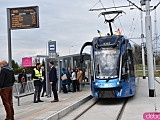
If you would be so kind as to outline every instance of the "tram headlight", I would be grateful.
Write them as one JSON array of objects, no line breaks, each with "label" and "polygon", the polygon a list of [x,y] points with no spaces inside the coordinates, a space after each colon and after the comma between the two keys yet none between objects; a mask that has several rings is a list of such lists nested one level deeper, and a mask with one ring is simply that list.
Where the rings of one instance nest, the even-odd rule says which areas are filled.
[{"label": "tram headlight", "polygon": [[101,83],[95,83],[96,86],[101,86]]},{"label": "tram headlight", "polygon": [[96,86],[102,86],[102,83],[95,83]]},{"label": "tram headlight", "polygon": [[121,83],[117,82],[117,86],[118,85]]},{"label": "tram headlight", "polygon": [[95,83],[96,86],[98,86],[98,83]]}]

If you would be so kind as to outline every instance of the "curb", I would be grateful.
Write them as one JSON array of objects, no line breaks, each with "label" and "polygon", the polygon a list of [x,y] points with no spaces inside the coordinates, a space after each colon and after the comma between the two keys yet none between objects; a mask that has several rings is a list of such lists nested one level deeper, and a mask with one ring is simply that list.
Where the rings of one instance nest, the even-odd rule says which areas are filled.
[{"label": "curb", "polygon": [[69,113],[80,106],[81,105],[91,99],[93,97],[90,95],[88,96],[87,96],[76,102],[70,105],[59,111],[48,117],[42,120],[57,120],[63,117],[67,114]]}]

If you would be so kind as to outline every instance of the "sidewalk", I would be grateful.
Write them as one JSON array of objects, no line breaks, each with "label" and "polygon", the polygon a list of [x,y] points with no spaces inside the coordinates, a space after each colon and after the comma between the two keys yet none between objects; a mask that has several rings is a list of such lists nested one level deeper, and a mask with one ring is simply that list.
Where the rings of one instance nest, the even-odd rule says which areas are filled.
[{"label": "sidewalk", "polygon": [[[49,120],[49,119],[56,120],[63,116],[67,113],[78,107],[80,105],[87,101],[89,99],[91,99],[90,85],[85,85],[82,92],[73,92],[75,93],[70,92],[67,94],[62,93],[58,93],[60,102],[51,103],[51,102],[53,99],[53,95],[49,98],[45,97],[41,97],[41,101],[42,100],[45,102],[33,103],[33,95],[31,95],[20,98],[20,106],[17,105],[17,102],[18,103],[16,98],[13,98],[14,107],[15,113],[15,120],[44,120],[42,119]],[[5,111],[1,99],[0,101],[0,120],[4,120],[5,118]]]}]

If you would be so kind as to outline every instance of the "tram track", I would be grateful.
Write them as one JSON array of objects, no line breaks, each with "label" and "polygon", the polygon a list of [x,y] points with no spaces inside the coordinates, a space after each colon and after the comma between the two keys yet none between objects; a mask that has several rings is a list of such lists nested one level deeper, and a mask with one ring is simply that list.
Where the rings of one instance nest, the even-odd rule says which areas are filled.
[{"label": "tram track", "polygon": [[83,111],[74,118],[73,119],[73,120],[77,120],[78,118],[84,114],[96,104],[99,100],[97,100],[90,105]]},{"label": "tram track", "polygon": [[[112,99],[102,99],[94,100],[96,99],[91,99],[89,103],[89,100],[87,104],[87,101],[84,106],[85,106],[85,108],[80,106],[80,107],[76,109],[80,109],[79,110],[75,110],[69,115],[68,116],[69,119],[67,119],[67,117],[66,115],[64,119],[59,119],[62,120],[69,120],[70,119],[75,120],[79,120],[90,119],[95,120],[99,119],[104,120],[108,119],[113,120],[121,120],[121,118],[123,115],[123,113],[125,109],[125,107],[128,101],[128,98],[112,98],[114,99],[110,98]],[[72,115],[72,119],[71,117]]]},{"label": "tram track", "polygon": [[123,114],[125,107],[128,101],[128,98],[126,98],[124,102],[118,115],[117,114],[117,118],[114,120],[121,120],[121,118]]},{"label": "tram track", "polygon": [[160,81],[158,81],[155,77],[155,81],[159,83],[160,85]]}]

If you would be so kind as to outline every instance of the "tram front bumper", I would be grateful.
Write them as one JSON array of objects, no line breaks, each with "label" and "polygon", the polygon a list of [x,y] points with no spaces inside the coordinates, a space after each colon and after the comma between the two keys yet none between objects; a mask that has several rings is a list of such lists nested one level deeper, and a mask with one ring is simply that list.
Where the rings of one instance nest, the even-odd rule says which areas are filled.
[{"label": "tram front bumper", "polygon": [[95,94],[96,92],[98,96],[96,97],[101,98],[116,98],[120,96],[120,92],[122,89],[122,87],[117,87],[113,88],[95,88]]}]

